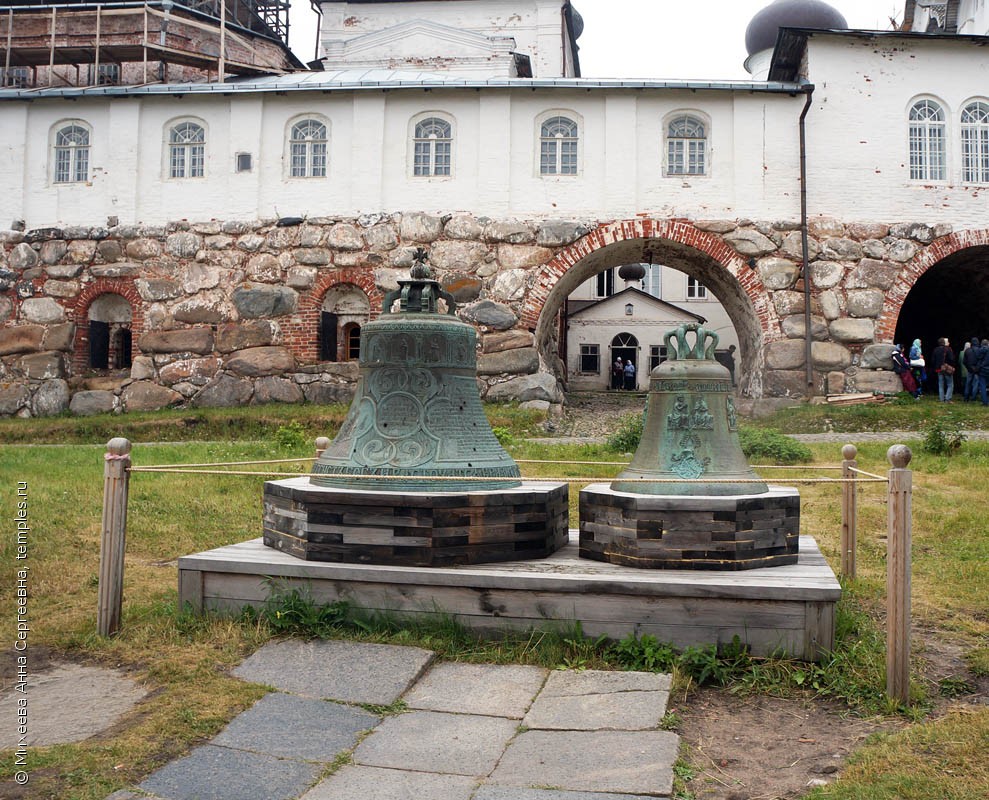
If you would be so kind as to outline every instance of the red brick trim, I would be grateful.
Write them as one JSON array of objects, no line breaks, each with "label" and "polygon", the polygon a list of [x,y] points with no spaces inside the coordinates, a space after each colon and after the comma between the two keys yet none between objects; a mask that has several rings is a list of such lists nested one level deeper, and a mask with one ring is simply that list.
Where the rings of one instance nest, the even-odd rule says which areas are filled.
[{"label": "red brick trim", "polygon": [[746,267],[747,260],[717,235],[702,231],[684,220],[658,220],[646,218],[637,218],[602,225],[573,244],[560,250],[551,260],[538,271],[523,308],[521,318],[523,326],[535,331],[549,294],[563,275],[580,261],[598,250],[621,241],[654,238],[688,246],[702,252],[719,264],[734,277],[751,303],[767,341],[779,338],[779,319],[757,271]]},{"label": "red brick trim", "polygon": [[887,293],[883,310],[876,324],[875,341],[879,343],[893,343],[898,317],[908,294],[922,275],[946,258],[967,248],[989,246],[989,229],[961,231],[939,238],[918,252],[912,260],[904,264],[894,284]]},{"label": "red brick trim", "polygon": [[290,320],[281,323],[283,342],[286,347],[292,351],[298,361],[305,363],[311,363],[319,360],[319,328],[322,305],[325,295],[331,288],[342,285],[352,285],[363,291],[370,303],[370,316],[372,320],[379,314],[383,299],[383,294],[374,281],[373,271],[357,267],[350,267],[330,270],[320,273],[313,287],[300,297],[297,311]]},{"label": "red brick trim", "polygon": [[140,354],[137,343],[140,337],[145,331],[143,300],[137,290],[133,278],[98,278],[84,288],[78,295],[68,300],[66,306],[68,319],[75,323],[73,350],[73,367],[76,374],[85,371],[89,368],[89,330],[87,325],[89,308],[98,297],[107,294],[114,294],[124,297],[129,303],[131,307],[132,358]]}]

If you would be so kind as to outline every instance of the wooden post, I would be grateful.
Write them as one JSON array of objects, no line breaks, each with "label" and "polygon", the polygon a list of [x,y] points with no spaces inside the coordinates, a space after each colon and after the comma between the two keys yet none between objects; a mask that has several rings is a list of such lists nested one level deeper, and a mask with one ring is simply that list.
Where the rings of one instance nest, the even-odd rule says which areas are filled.
[{"label": "wooden post", "polygon": [[886,454],[892,468],[889,472],[888,500],[887,589],[887,695],[905,705],[909,699],[910,656],[911,550],[911,510],[912,472],[906,468],[913,455],[906,445],[893,445]]},{"label": "wooden post", "polygon": [[[841,539],[841,574],[845,577],[852,579],[856,578],[857,522],[857,487],[854,482],[844,482],[842,486],[842,516]],[[842,478],[848,481],[854,481],[856,475],[852,470],[857,467],[857,448],[849,443],[842,448]]]},{"label": "wooden post", "polygon": [[318,460],[324,451],[330,446],[331,442],[328,437],[322,436],[324,437],[316,437],[315,443],[316,459]]},{"label": "wooden post", "polygon": [[119,630],[121,616],[128,491],[131,443],[126,439],[120,437],[109,440],[105,454],[104,487],[104,498],[99,572],[97,621],[98,635],[111,636]]}]

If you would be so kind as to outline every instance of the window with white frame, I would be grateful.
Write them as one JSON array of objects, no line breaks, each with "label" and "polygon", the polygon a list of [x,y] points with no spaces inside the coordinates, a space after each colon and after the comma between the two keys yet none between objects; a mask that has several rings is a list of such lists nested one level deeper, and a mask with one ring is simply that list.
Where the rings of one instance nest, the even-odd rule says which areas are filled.
[{"label": "window with white frame", "polygon": [[653,297],[660,299],[662,298],[662,265],[654,264],[644,265],[647,270],[642,280],[642,290]]},{"label": "window with white frame", "polygon": [[64,126],[56,131],[54,142],[54,164],[53,179],[55,183],[75,183],[89,181],[90,134],[88,129],[77,123],[72,123]]},{"label": "window with white frame", "polygon": [[670,120],[667,127],[667,175],[706,175],[706,162],[707,134],[705,124],[698,118],[687,114],[677,116]]},{"label": "window with white frame", "polygon": [[909,148],[910,178],[914,180],[944,180],[946,176],[946,139],[945,116],[941,107],[935,102],[926,99],[918,102],[911,108],[909,116]]},{"label": "window with white frame", "polygon": [[315,119],[304,119],[293,124],[290,131],[289,153],[290,159],[290,177],[297,178],[327,177],[327,128],[325,124]]},{"label": "window with white frame", "polygon": [[970,104],[963,109],[961,117],[962,173],[963,183],[989,183],[989,103],[981,100]]},{"label": "window with white frame", "polygon": [[415,126],[414,134],[413,175],[418,176],[451,176],[452,160],[452,126],[450,122],[437,117],[431,117],[419,121]]},{"label": "window with white frame", "polygon": [[553,116],[543,122],[540,129],[540,175],[576,175],[578,171],[578,124],[573,120],[564,116]]},{"label": "window with white frame", "polygon": [[695,278],[691,277],[687,277],[687,299],[707,299],[707,288]]},{"label": "window with white frame", "polygon": [[604,298],[609,297],[614,294],[614,284],[615,272],[614,268],[610,268],[601,273],[596,276],[596,287],[595,296],[598,298]]},{"label": "window with white frame", "polygon": [[176,124],[170,128],[168,137],[169,145],[168,173],[170,178],[192,178],[204,176],[205,154],[205,129],[195,122],[185,121]]},{"label": "window with white frame", "polygon": [[584,374],[600,374],[600,346],[597,344],[580,344],[580,358],[579,371]]},{"label": "window with white frame", "polygon": [[651,371],[662,363],[667,360],[667,347],[660,345],[650,345],[649,367]]}]

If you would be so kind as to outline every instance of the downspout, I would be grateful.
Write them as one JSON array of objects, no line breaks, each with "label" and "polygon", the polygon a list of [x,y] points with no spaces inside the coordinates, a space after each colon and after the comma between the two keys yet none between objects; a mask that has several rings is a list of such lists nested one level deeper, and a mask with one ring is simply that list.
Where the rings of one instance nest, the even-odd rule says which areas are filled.
[{"label": "downspout", "polygon": [[811,315],[811,283],[808,264],[809,260],[807,198],[806,131],[805,120],[811,106],[814,84],[808,84],[802,88],[807,97],[799,119],[800,179],[801,225],[802,265],[801,273],[804,284],[805,346],[805,365],[808,400],[813,396],[812,330]]}]

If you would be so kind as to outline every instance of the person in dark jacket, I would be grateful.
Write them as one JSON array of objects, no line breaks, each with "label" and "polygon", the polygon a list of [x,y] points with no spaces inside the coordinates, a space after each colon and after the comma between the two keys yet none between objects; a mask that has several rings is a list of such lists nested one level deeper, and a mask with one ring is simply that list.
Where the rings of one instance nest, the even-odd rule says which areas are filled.
[{"label": "person in dark jacket", "polygon": [[979,380],[978,381],[977,392],[983,406],[989,405],[989,398],[987,398],[987,384],[989,384],[989,339],[983,339],[978,349],[977,364],[976,368]]},{"label": "person in dark jacket", "polygon": [[963,362],[966,372],[964,390],[964,399],[972,401],[976,399],[978,383],[979,380],[978,375],[977,361],[980,345],[978,337],[972,337],[963,354]]},{"label": "person in dark jacket", "polygon": [[954,376],[957,365],[957,360],[947,337],[941,337],[932,353],[932,366],[937,376],[939,398],[940,402],[950,402],[953,394],[954,386]]}]

